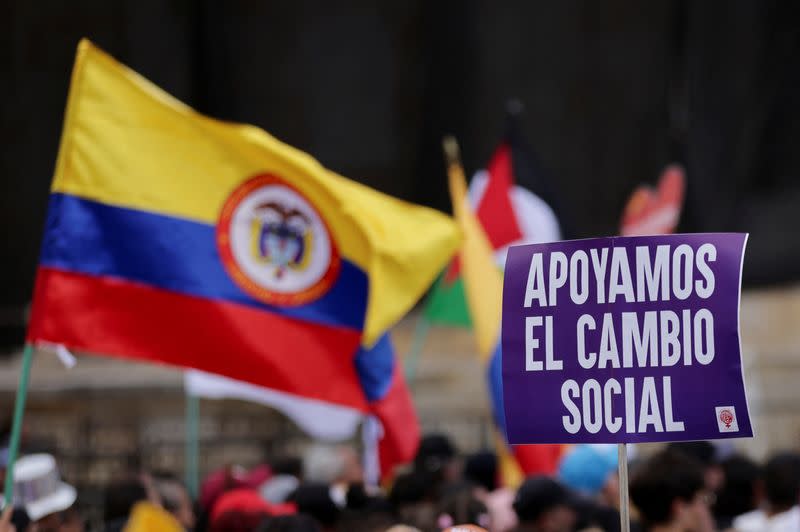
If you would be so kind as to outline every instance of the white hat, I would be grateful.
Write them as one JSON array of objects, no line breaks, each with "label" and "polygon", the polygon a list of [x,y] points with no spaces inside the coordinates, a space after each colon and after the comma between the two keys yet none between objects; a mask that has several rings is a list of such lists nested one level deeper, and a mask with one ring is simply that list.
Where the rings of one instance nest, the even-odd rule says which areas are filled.
[{"label": "white hat", "polygon": [[48,515],[65,510],[71,507],[77,498],[76,490],[72,486],[61,481],[54,457],[49,454],[34,454],[19,458],[14,465],[14,505],[24,507],[31,521],[36,521]]}]

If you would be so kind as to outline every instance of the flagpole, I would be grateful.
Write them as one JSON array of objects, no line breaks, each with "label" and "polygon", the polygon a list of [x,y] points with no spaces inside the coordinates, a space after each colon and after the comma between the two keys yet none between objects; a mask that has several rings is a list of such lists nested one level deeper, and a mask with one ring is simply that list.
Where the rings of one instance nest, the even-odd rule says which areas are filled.
[{"label": "flagpole", "polygon": [[200,402],[198,396],[187,391],[186,396],[185,429],[185,481],[187,489],[192,499],[195,501],[199,493],[199,418]]},{"label": "flagpole", "polygon": [[16,394],[12,427],[9,445],[8,460],[5,477],[4,491],[5,505],[7,506],[13,503],[13,486],[14,468],[19,450],[24,412],[33,353],[33,347],[31,343],[26,343],[24,348],[19,382]]},{"label": "flagpole", "polygon": [[[416,366],[431,327],[431,321],[425,315],[428,306],[431,302],[433,295],[443,280],[441,274],[433,289],[429,291],[422,306],[421,313],[415,324],[411,347],[404,360],[405,374],[407,385],[412,386],[416,373]],[[443,140],[443,147],[445,154],[446,163],[449,164],[451,155],[455,154],[456,160],[458,157],[458,147],[454,137],[448,135]],[[446,267],[442,272],[447,271]]]}]

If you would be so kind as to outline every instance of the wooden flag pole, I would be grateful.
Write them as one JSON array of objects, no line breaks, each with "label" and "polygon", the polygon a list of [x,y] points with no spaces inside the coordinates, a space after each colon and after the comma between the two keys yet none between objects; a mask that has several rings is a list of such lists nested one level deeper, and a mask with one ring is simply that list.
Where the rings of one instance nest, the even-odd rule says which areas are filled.
[{"label": "wooden flag pole", "polygon": [[618,444],[618,470],[619,482],[620,504],[620,514],[621,532],[630,532],[629,491],[629,481],[627,455],[627,448],[625,442]]},{"label": "wooden flag pole", "polygon": [[200,402],[199,397],[187,391],[186,396],[185,429],[185,479],[186,487],[192,499],[196,500],[199,494],[199,416]]},{"label": "wooden flag pole", "polygon": [[26,342],[23,352],[22,364],[15,402],[13,419],[8,451],[8,459],[5,477],[4,492],[5,506],[11,505],[13,500],[13,487],[14,467],[18,455],[20,443],[23,419],[33,353],[33,345]]}]

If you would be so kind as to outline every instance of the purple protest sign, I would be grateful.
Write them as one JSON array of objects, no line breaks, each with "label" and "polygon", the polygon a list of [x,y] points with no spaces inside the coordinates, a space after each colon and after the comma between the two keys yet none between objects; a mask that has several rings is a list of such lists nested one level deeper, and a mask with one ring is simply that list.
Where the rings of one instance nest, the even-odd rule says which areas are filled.
[{"label": "purple protest sign", "polygon": [[716,439],[753,436],[743,381],[739,331],[739,307],[742,263],[747,234],[689,234],[642,237],[615,237],[518,246],[509,249],[505,270],[502,324],[503,385],[506,429],[509,443],[622,443]]}]

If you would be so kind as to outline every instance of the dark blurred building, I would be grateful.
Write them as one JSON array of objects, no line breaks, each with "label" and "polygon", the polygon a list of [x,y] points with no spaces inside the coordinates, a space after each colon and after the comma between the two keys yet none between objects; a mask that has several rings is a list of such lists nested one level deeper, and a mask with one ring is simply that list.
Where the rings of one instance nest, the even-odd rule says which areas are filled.
[{"label": "dark blurred building", "polygon": [[687,166],[689,188],[682,228],[686,231],[751,231],[744,276],[749,283],[778,283],[800,278],[800,241],[793,232],[800,224],[800,10],[794,2],[734,0],[722,3],[657,0],[644,3],[631,0],[536,2],[425,1],[321,1],[103,0],[44,1],[6,0],[0,3],[0,174],[2,178],[0,221],[4,228],[0,274],[0,344],[21,342],[25,305],[30,296],[49,184],[56,155],[73,54],[80,36],[87,37],[182,100],[217,118],[255,123],[281,139],[313,154],[332,169],[396,196],[449,211],[440,146],[441,135],[450,131],[460,138],[468,171],[484,164],[501,133],[505,100],[515,96],[525,104],[524,128],[560,198],[572,236],[615,234],[623,205],[636,184],[653,181],[665,164],[677,160]]}]

